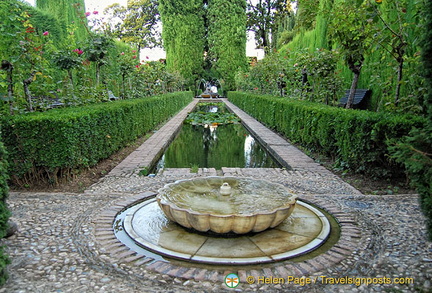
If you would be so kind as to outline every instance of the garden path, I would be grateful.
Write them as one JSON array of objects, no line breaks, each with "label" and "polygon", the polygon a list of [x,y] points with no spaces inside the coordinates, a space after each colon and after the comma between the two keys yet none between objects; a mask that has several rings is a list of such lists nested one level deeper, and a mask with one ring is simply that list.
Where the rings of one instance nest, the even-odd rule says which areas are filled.
[{"label": "garden path", "polygon": [[[199,169],[197,173],[191,173],[189,169],[167,169],[154,177],[138,176],[132,166],[127,172],[111,173],[83,193],[40,193],[11,192],[8,202],[19,230],[15,235],[2,241],[12,262],[8,267],[10,278],[0,292],[221,292],[228,288],[223,282],[223,276],[234,270],[242,280],[236,291],[295,292],[381,292],[389,290],[411,293],[417,289],[432,290],[432,242],[427,242],[424,228],[425,220],[419,208],[417,195],[363,195],[338,177],[312,161],[299,151],[290,162],[292,169],[257,169],[225,168],[217,172],[213,169]],[[325,254],[307,260],[295,262],[285,261],[266,266],[231,268],[208,267],[175,262],[156,261],[146,256],[136,254],[117,241],[113,234],[112,221],[115,213],[138,198],[156,191],[165,184],[180,179],[217,174],[243,176],[265,179],[283,184],[298,193],[301,198],[315,203],[329,210],[342,225],[342,235],[338,243]],[[371,281],[389,280],[389,284],[362,284],[330,284],[345,278],[369,277]],[[299,277],[309,277],[316,282],[304,285],[288,284],[288,276]],[[261,277],[284,278],[285,284],[258,284],[257,279]],[[256,281],[249,285],[244,279],[252,275]],[[291,148],[290,144],[285,141],[273,145]],[[393,283],[402,280],[413,283],[403,285]],[[136,151],[134,155],[136,161],[142,151]],[[256,123],[252,118],[243,117],[244,121],[251,118],[251,124]],[[162,134],[161,128],[153,136]],[[266,135],[273,136],[264,129]],[[261,127],[258,123],[254,129]]]}]

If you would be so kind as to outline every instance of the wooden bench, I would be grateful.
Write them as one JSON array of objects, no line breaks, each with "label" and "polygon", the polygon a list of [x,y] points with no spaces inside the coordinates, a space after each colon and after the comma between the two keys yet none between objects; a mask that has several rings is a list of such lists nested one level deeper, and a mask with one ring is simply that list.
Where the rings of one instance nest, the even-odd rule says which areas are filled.
[{"label": "wooden bench", "polygon": [[[353,105],[352,105],[354,109],[359,109],[366,110],[368,105],[369,100],[371,96],[372,92],[370,89],[356,89],[354,97]],[[346,106],[350,90],[346,90],[345,96],[339,100],[339,105],[340,107],[344,107]]]}]

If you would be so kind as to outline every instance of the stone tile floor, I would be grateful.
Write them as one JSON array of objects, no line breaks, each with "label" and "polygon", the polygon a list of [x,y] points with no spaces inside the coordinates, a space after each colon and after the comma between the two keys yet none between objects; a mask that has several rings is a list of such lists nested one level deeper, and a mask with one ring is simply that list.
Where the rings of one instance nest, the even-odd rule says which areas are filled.
[{"label": "stone tile floor", "polygon": [[[211,281],[212,268],[199,267],[194,270],[188,270],[190,276],[172,277],[163,266],[155,268],[150,265],[132,265],[121,260],[114,262],[102,251],[95,237],[101,231],[95,231],[94,218],[120,200],[136,195],[145,190],[155,191],[166,183],[182,178],[202,175],[167,170],[166,174],[161,174],[153,178],[135,176],[127,177],[107,177],[82,194],[34,193],[11,193],[8,201],[13,213],[13,219],[19,224],[19,232],[8,239],[2,240],[12,261],[8,268],[10,278],[0,292],[221,292],[229,290],[222,281]],[[306,265],[297,264],[301,270],[297,275],[316,280],[315,284],[288,284],[286,269],[265,268],[260,271],[255,268],[243,268],[241,277],[242,281],[248,276],[260,277],[277,276],[285,279],[285,283],[262,284],[242,282],[234,291],[291,292],[418,292],[432,291],[432,243],[426,240],[423,217],[419,209],[417,197],[412,195],[391,195],[379,196],[354,193],[335,177],[313,173],[278,170],[254,175],[284,184],[298,191],[302,198],[333,205],[338,209],[352,216],[361,232],[361,242],[353,248],[353,253],[330,267],[316,264],[319,269],[309,272]],[[393,282],[389,284],[350,285],[330,284],[337,281],[342,282],[346,278],[368,277],[375,282]],[[244,169],[243,176],[253,176],[254,171]],[[412,284],[395,284],[396,281],[404,281]]]}]

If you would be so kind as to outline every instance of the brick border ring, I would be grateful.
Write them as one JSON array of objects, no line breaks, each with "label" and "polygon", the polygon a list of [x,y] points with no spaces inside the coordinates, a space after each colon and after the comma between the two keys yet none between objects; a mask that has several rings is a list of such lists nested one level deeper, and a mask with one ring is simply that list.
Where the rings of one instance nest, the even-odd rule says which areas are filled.
[{"label": "brick border ring", "polygon": [[[156,195],[154,192],[148,191],[116,202],[109,207],[105,208],[92,219],[95,228],[94,233],[95,239],[100,251],[99,257],[113,264],[124,265],[131,267],[143,267],[147,270],[177,278],[200,281],[223,282],[226,275],[232,272],[237,274],[241,281],[246,281],[246,277],[251,275],[256,277],[261,276],[271,277],[290,276],[300,277],[307,276],[333,266],[350,257],[357,249],[366,249],[370,240],[361,241],[362,234],[353,217],[327,202],[319,199],[315,200],[312,204],[331,214],[340,226],[340,236],[337,242],[325,252],[304,261],[294,262],[289,260],[272,263],[272,267],[266,266],[250,268],[251,267],[234,266],[227,269],[213,268],[203,268],[204,265],[197,265],[193,263],[187,263],[183,266],[180,261],[169,261],[156,260],[150,256],[137,253],[118,240],[114,232],[115,216],[129,207]],[[306,199],[300,199],[308,203]]]}]

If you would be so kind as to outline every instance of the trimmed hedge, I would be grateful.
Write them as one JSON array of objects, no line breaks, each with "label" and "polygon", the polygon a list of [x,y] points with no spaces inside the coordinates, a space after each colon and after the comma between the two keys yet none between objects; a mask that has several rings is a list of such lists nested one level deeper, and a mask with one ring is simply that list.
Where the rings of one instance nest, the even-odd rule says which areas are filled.
[{"label": "trimmed hedge", "polygon": [[70,174],[73,170],[93,166],[101,160],[108,157],[128,143],[150,131],[191,102],[194,95],[190,92],[179,92],[146,98],[117,101],[82,107],[75,107],[51,110],[46,112],[28,114],[8,117],[4,120],[3,140],[10,156],[11,177],[15,184],[31,184],[38,180],[47,180],[51,183],[56,183],[59,178]]},{"label": "trimmed hedge", "polygon": [[[8,178],[7,173],[7,162],[5,157],[6,155],[4,147],[0,140],[0,239],[6,236],[7,229],[8,225],[8,220],[10,213],[6,205],[6,199],[8,195],[8,187],[7,182]],[[0,286],[6,282],[7,276],[6,265],[9,264],[9,258],[4,253],[3,247],[0,247]]]},{"label": "trimmed hedge", "polygon": [[394,176],[403,174],[404,168],[389,158],[388,143],[391,139],[398,139],[408,134],[413,127],[421,128],[425,122],[423,118],[355,110],[348,110],[315,103],[271,96],[267,96],[238,92],[229,92],[229,100],[264,124],[287,137],[293,142],[304,146],[310,149],[333,157],[340,167],[360,173],[381,177]]}]

